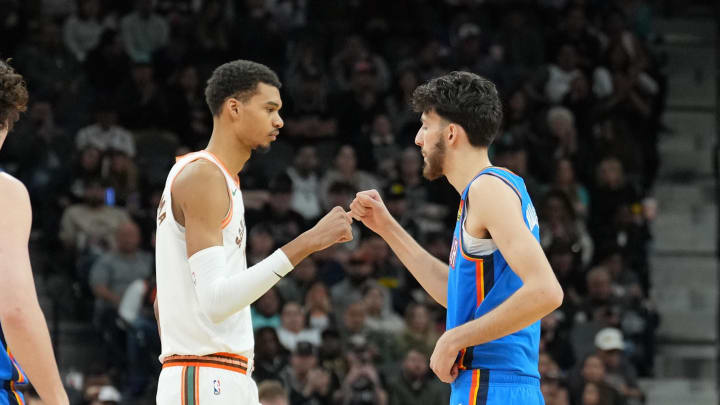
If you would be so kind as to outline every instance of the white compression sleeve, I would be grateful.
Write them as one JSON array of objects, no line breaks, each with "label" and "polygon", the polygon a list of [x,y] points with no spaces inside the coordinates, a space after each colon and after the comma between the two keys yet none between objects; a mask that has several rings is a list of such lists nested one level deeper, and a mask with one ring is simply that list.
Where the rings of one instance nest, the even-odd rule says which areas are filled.
[{"label": "white compression sleeve", "polygon": [[224,276],[226,264],[224,248],[220,246],[215,246],[198,251],[188,259],[197,297],[202,311],[212,322],[219,323],[255,301],[272,287],[282,277],[289,273],[293,268],[292,264],[283,251],[279,249],[265,259],[244,271],[239,270],[229,277]]}]

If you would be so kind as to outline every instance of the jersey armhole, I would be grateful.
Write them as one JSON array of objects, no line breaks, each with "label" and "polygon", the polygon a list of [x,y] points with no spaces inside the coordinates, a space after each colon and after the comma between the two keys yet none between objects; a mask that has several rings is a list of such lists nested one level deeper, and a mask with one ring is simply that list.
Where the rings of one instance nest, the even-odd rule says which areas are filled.
[{"label": "jersey armhole", "polygon": [[[224,177],[225,179],[225,174],[222,168],[218,167],[218,165],[210,159],[206,157],[202,156],[196,156],[196,157],[182,166],[171,180],[170,185],[169,192],[172,199],[172,192],[175,181],[181,172],[190,164],[200,159],[204,159],[214,164]],[[228,211],[221,223],[221,229],[224,230],[227,226],[231,222],[233,214],[233,201],[231,192],[230,188],[227,184],[227,179],[225,182],[229,200],[229,206]],[[173,212],[173,218],[177,224],[177,219]],[[172,205],[168,208],[172,211]]]}]

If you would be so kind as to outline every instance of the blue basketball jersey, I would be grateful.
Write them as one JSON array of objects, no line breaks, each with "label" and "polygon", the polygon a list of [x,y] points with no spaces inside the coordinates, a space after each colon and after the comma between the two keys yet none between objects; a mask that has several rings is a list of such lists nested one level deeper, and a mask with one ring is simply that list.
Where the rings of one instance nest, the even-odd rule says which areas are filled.
[{"label": "blue basketball jersey", "polygon": [[17,386],[27,384],[28,380],[24,372],[20,366],[16,361],[7,347],[1,324],[0,326],[0,405],[21,405],[25,404],[23,395],[15,389]]},{"label": "blue basketball jersey", "polygon": [[[446,328],[448,330],[478,318],[497,307],[521,287],[522,281],[509,266],[499,249],[485,256],[473,256],[464,249],[462,229],[469,204],[468,193],[471,184],[481,175],[487,175],[499,178],[521,199],[522,212],[525,224],[539,242],[539,227],[536,213],[522,178],[506,169],[495,167],[489,167],[480,172],[466,187],[462,193],[449,261]],[[524,329],[487,343],[463,349],[458,356],[457,362],[460,370],[478,369],[510,372],[539,378],[538,365],[540,330],[540,320]]]}]

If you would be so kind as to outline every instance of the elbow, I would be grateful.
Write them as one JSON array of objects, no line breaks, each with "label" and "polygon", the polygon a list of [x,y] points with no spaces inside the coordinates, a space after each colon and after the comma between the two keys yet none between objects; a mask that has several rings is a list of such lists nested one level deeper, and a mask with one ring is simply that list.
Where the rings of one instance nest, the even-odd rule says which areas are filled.
[{"label": "elbow", "polygon": [[548,313],[553,311],[561,306],[563,302],[564,297],[564,293],[561,287],[558,282],[554,280],[551,286],[547,288],[544,294],[547,305],[549,309]]}]

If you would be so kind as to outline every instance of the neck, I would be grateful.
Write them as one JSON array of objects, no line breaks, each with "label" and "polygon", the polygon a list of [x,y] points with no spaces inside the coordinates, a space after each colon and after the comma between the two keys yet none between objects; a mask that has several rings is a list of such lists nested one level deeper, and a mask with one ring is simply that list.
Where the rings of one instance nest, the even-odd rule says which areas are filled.
[{"label": "neck", "polygon": [[226,129],[219,127],[216,122],[213,128],[212,134],[206,150],[216,156],[225,165],[232,175],[238,174],[243,168],[245,164],[249,159],[251,155],[251,149],[245,145],[241,144],[237,141],[235,136]]},{"label": "neck", "polygon": [[473,178],[482,170],[492,165],[489,159],[487,148],[471,148],[465,151],[461,151],[453,156],[449,150],[445,160],[445,175],[454,188],[461,194]]}]

